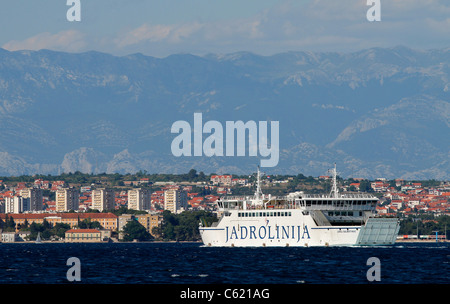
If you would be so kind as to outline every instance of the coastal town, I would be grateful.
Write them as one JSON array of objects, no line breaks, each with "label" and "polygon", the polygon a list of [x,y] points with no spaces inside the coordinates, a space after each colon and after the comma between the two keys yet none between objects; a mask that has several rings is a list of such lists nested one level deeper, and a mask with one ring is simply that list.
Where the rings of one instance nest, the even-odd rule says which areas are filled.
[{"label": "coastal town", "polygon": [[[58,233],[47,237],[44,241],[65,242],[114,242],[127,240],[125,227],[130,223],[139,223],[139,228],[144,229],[153,240],[166,240],[161,230],[165,223],[167,214],[179,215],[185,213],[203,211],[202,215],[213,215],[216,211],[216,201],[223,195],[252,195],[255,190],[255,174],[246,176],[222,175],[198,173],[193,169],[187,174],[158,176],[140,172],[134,175],[106,174],[92,175],[79,172],[50,177],[39,176],[17,177],[4,177],[0,182],[0,225],[2,242],[17,242],[36,241],[37,237],[29,227],[38,225],[61,229]],[[338,183],[339,191],[352,193],[370,192],[380,199],[376,209],[378,216],[397,217],[418,227],[427,223],[436,224],[443,218],[448,219],[450,215],[450,182],[430,180],[426,181],[408,181],[401,179],[388,180],[384,178],[372,180],[354,178],[344,179],[339,178]],[[330,188],[330,176],[307,177],[300,174],[296,176],[266,175],[262,177],[262,191],[276,195],[283,195],[295,191],[304,191],[308,193],[327,193]],[[398,239],[434,239],[442,241],[447,239],[446,226],[439,231],[434,228],[431,233],[406,233],[401,230]]]}]

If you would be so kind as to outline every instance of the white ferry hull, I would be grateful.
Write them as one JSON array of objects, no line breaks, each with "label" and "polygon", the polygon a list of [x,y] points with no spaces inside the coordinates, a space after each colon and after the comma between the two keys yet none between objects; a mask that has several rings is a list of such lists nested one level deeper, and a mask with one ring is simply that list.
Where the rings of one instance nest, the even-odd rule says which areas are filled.
[{"label": "white ferry hull", "polygon": [[258,217],[241,218],[237,216],[237,212],[232,212],[228,217],[223,217],[216,227],[200,227],[200,232],[203,242],[206,246],[227,247],[283,247],[335,246],[374,245],[390,245],[395,242],[399,227],[397,219],[381,219],[371,218],[362,226],[318,226],[310,215],[304,215],[301,210],[288,209],[277,212],[282,213],[286,216]]}]

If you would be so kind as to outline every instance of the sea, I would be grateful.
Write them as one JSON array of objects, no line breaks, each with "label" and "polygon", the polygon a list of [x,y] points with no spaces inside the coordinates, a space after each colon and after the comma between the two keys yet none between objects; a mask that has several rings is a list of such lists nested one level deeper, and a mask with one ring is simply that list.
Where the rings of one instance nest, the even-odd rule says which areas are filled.
[{"label": "sea", "polygon": [[[14,285],[67,285],[136,286],[151,286],[153,292],[160,287],[177,286],[175,297],[181,296],[183,288],[190,287],[189,291],[211,286],[212,291],[220,286],[233,286],[241,288],[264,286],[275,289],[277,285],[288,286],[335,284],[344,285],[418,284],[443,286],[450,283],[450,243],[397,243],[393,246],[347,247],[302,247],[224,248],[206,247],[199,243],[148,243],[0,243],[0,283],[2,289]],[[78,279],[73,279],[76,272]],[[257,293],[261,297],[261,289]]]}]

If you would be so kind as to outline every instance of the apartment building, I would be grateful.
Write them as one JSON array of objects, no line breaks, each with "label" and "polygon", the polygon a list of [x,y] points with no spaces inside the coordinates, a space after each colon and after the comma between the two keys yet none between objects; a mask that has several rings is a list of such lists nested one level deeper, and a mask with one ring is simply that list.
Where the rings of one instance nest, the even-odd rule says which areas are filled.
[{"label": "apartment building", "polygon": [[135,217],[141,225],[145,227],[148,232],[155,237],[155,235],[153,235],[152,230],[155,227],[159,227],[163,219],[163,218],[161,214],[146,214],[144,215],[135,215]]},{"label": "apartment building", "polygon": [[180,213],[185,210],[187,210],[188,205],[187,192],[183,190],[170,189],[164,191],[164,209],[167,210],[171,211],[173,213]]},{"label": "apartment building", "polygon": [[160,214],[146,214],[140,215],[124,214],[118,217],[118,219],[119,227],[118,225],[119,235],[119,239],[123,239],[123,234],[122,232],[125,226],[129,221],[136,220],[143,226],[144,226],[147,231],[155,237],[155,235],[153,235],[152,231],[154,227],[158,227],[160,226],[163,219],[162,215]]},{"label": "apartment building", "polygon": [[30,210],[29,206],[29,202],[30,200],[21,196],[11,196],[9,197],[5,197],[4,207],[5,211],[5,213],[23,213],[24,211],[28,211]]},{"label": "apartment building", "polygon": [[20,190],[20,195],[24,198],[28,198],[29,200],[29,210],[32,211],[42,211],[43,209],[43,193],[42,189],[38,188],[26,188]]},{"label": "apartment building", "polygon": [[128,190],[128,209],[139,210],[150,210],[151,204],[151,194],[149,190],[148,189],[136,188],[138,189],[134,189]]},{"label": "apartment building", "polygon": [[56,205],[56,212],[61,212],[73,210],[78,210],[79,206],[79,192],[77,189],[73,188],[62,188],[57,190],[56,191],[56,199],[55,197]]},{"label": "apartment building", "polygon": [[91,195],[92,203],[91,208],[94,209],[101,211],[114,209],[115,207],[115,194],[113,189],[112,189],[98,188],[100,189],[92,190]]}]

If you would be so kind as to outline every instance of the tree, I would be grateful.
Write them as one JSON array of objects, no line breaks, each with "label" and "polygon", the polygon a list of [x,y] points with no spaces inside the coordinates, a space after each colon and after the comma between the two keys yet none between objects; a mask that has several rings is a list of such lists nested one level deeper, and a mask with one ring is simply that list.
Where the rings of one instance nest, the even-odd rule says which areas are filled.
[{"label": "tree", "polygon": [[79,221],[78,224],[78,228],[83,229],[101,229],[103,228],[99,222],[97,221],[93,221],[89,218],[88,218],[81,221]]},{"label": "tree", "polygon": [[146,230],[144,226],[142,226],[139,222],[135,220],[132,220],[127,223],[123,229],[124,234],[123,241],[132,241],[136,239],[139,241],[147,241],[152,239],[153,238],[150,233]]},{"label": "tree", "polygon": [[8,217],[8,214],[6,214],[5,217],[5,222],[3,224],[3,231],[6,232],[15,232],[16,226],[16,225],[13,218],[12,217]]},{"label": "tree", "polygon": [[29,238],[32,240],[36,239],[39,232],[40,234],[41,232],[41,237],[45,239],[47,238],[47,233],[44,238],[44,236],[43,233],[45,229],[43,224],[38,223],[34,222],[30,225],[30,233]]},{"label": "tree", "polygon": [[196,179],[197,175],[197,171],[195,169],[191,169],[188,173],[187,175],[187,179],[190,181],[192,181]]},{"label": "tree", "polygon": [[70,225],[69,224],[61,223],[56,223],[52,229],[51,230],[51,234],[54,235],[55,235],[60,238],[64,238],[65,236],[65,232],[70,229]]},{"label": "tree", "polygon": [[362,180],[361,182],[360,180],[360,185],[359,187],[361,192],[373,192],[373,190],[369,181],[367,180]]},{"label": "tree", "polygon": [[180,214],[173,214],[169,211],[165,210],[163,213],[163,223],[160,231],[163,239],[167,240],[186,241],[196,241],[200,239],[199,231],[198,227],[201,220],[206,226],[209,226],[217,219],[215,215],[209,212],[203,211],[185,211]]}]

